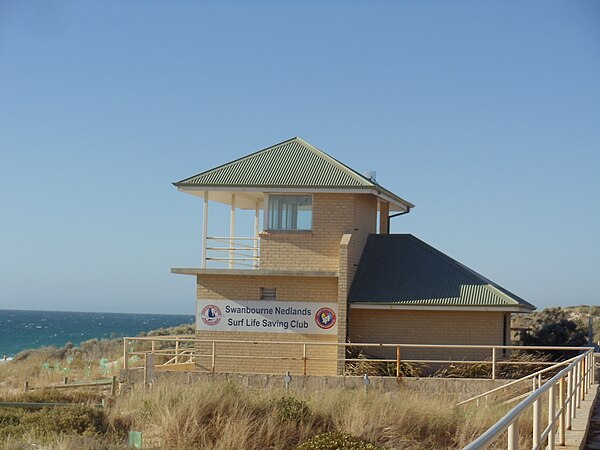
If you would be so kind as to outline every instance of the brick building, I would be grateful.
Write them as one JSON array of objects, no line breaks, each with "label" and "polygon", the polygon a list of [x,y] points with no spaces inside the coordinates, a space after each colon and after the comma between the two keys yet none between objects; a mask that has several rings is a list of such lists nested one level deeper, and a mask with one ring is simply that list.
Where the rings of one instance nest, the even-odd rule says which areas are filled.
[{"label": "brick building", "polygon": [[[372,174],[362,175],[297,137],[175,183],[178,190],[204,198],[201,268],[174,268],[171,272],[196,276],[197,286],[197,338],[205,340],[219,340],[219,358],[215,368],[218,372],[297,373],[307,371],[302,358],[308,358],[308,373],[332,374],[341,372],[344,347],[317,343],[361,342],[504,345],[509,341],[510,313],[531,311],[533,306],[412,236],[388,234],[390,217],[410,212],[414,205],[379,185]],[[228,205],[230,220],[229,235],[208,236],[210,202]],[[205,368],[210,365],[211,343],[199,343],[198,365]],[[420,356],[440,358],[472,356],[430,351]],[[251,233],[238,234],[241,226],[251,229]],[[269,359],[270,355],[288,359]]]}]

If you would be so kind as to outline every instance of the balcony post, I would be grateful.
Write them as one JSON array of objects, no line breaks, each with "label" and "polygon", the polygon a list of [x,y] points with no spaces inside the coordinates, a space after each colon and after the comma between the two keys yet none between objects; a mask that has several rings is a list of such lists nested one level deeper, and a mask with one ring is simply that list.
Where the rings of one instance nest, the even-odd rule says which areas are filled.
[{"label": "balcony post", "polygon": [[254,230],[254,239],[255,237],[254,246],[254,260],[253,267],[258,270],[259,266],[259,259],[258,261],[259,255],[259,201],[256,201],[255,204]]},{"label": "balcony post", "polygon": [[229,269],[234,269],[234,263],[235,251],[233,250],[235,245],[235,238],[234,240],[235,232],[235,217],[236,213],[235,208],[235,194],[231,193],[231,201],[230,224],[230,235],[229,244],[230,248],[229,253]]},{"label": "balcony post", "polygon": [[202,255],[201,268],[206,268],[207,254],[207,239],[208,217],[208,191],[204,191],[203,217],[202,242]]}]

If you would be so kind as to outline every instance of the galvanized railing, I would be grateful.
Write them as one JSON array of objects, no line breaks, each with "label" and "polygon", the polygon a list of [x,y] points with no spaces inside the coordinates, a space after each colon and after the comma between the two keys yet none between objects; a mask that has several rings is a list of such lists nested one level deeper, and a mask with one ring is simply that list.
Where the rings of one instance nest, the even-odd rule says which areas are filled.
[{"label": "galvanized railing", "polygon": [[[564,446],[566,438],[566,430],[571,429],[572,422],[576,417],[577,411],[588,392],[590,387],[594,382],[594,350],[590,348],[582,354],[572,359],[569,365],[533,392],[478,438],[462,450],[478,450],[486,448],[507,432],[507,450],[519,450],[519,431],[521,419],[528,410],[532,407],[533,423],[531,432],[532,442],[532,450],[542,449],[545,443],[547,450],[554,450],[557,445]],[[545,428],[542,427],[542,403],[546,399],[548,412]]]}]

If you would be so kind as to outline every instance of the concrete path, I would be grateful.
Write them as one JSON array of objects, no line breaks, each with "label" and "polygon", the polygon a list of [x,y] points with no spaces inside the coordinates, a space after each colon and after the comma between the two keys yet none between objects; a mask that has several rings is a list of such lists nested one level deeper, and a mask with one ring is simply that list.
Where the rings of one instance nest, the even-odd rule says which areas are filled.
[{"label": "concrete path", "polygon": [[[557,445],[556,449],[567,450],[600,450],[600,429],[598,428],[592,433],[591,424],[588,432],[588,426],[590,423],[590,415],[596,424],[600,421],[600,411],[599,406],[600,402],[596,401],[598,390],[598,385],[592,385],[587,395],[585,400],[581,402],[581,406],[576,413],[577,417],[572,421],[572,429],[566,431],[566,446],[562,447]],[[588,439],[586,444],[584,441]]]},{"label": "concrete path", "polygon": [[[600,401],[596,399],[595,405],[591,412],[591,416],[587,439],[585,446],[582,448],[585,450],[600,450]],[[597,394],[597,388],[596,391]]]}]

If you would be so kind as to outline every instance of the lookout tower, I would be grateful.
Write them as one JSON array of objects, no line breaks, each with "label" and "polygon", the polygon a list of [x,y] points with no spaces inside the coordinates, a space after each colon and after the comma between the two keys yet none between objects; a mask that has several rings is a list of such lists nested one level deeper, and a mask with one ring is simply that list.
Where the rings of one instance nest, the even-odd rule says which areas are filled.
[{"label": "lookout tower", "polygon": [[[297,354],[297,343],[345,343],[349,339],[367,341],[372,338],[396,341],[409,324],[406,319],[440,324],[448,321],[451,340],[454,319],[465,332],[456,332],[457,339],[468,339],[471,334],[470,321],[475,320],[487,328],[492,320],[495,330],[491,338],[478,338],[476,343],[502,344],[509,332],[507,312],[534,308],[506,291],[496,289],[489,280],[464,273],[464,265],[449,266],[437,252],[431,259],[432,248],[408,235],[389,235],[389,218],[410,212],[414,205],[383,187],[376,181],[374,172],[362,175],[303,140],[296,137],[175,183],[177,189],[203,199],[202,256],[200,268],[173,268],[172,273],[196,276],[197,285],[197,338],[205,340],[219,340],[220,359],[215,370],[221,372],[281,373],[287,370],[293,373],[306,372],[306,360],[315,365],[309,369],[311,374],[333,374],[342,372],[345,348],[337,345],[304,345],[303,354]],[[229,211],[229,231],[208,236],[211,203],[224,204]],[[253,215],[252,234],[237,235],[239,211]],[[427,329],[419,329],[407,337],[427,344]],[[468,316],[478,311],[477,307],[492,308],[496,315]],[[463,311],[461,316],[439,316],[440,310],[449,310]],[[200,368],[207,368],[212,362],[201,356],[196,360]],[[268,341],[289,342],[290,347],[269,345]],[[411,316],[402,316],[402,308],[419,311]],[[201,343],[198,354],[210,355],[209,351]],[[398,270],[400,258],[411,270]],[[385,333],[378,333],[380,318],[385,325]],[[349,302],[356,309],[349,321]],[[435,338],[447,343],[449,339],[438,333]],[[285,363],[270,356],[287,357]],[[440,304],[436,296],[443,296],[445,303]],[[354,280],[358,268],[361,281]],[[249,347],[247,341],[262,342]],[[348,330],[349,322],[356,331]]]}]

